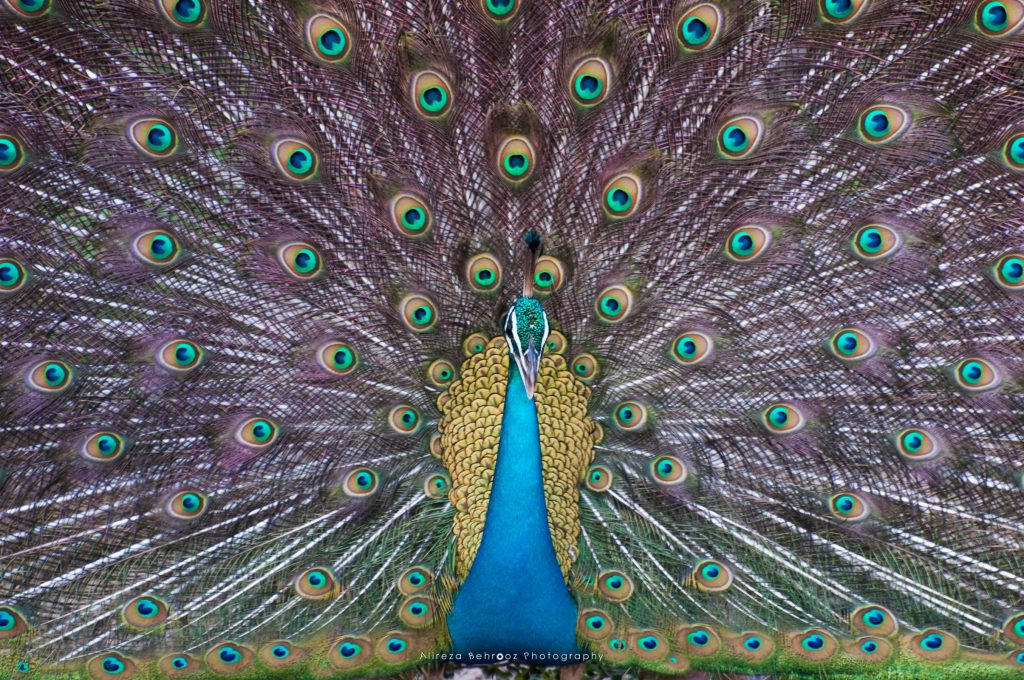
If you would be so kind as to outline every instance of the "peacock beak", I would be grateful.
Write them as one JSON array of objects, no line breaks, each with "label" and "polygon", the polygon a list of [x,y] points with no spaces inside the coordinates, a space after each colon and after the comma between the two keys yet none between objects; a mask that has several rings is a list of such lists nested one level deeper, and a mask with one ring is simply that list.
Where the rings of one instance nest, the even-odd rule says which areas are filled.
[{"label": "peacock beak", "polygon": [[534,399],[536,382],[539,371],[541,356],[541,351],[535,347],[532,337],[529,342],[529,346],[520,354],[516,353],[515,357],[518,368],[523,381],[526,393],[529,399]]}]

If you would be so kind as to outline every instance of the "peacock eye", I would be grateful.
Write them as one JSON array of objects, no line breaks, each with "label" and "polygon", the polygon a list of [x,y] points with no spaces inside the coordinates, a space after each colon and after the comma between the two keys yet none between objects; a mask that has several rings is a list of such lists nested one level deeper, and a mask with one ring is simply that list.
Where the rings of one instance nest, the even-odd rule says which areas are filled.
[{"label": "peacock eye", "polygon": [[595,302],[595,311],[600,320],[610,323],[617,323],[626,318],[632,308],[633,302],[632,292],[625,286],[620,284],[616,284],[607,287],[600,292]]},{"label": "peacock eye", "polygon": [[294,278],[304,281],[314,279],[323,272],[323,262],[318,250],[308,243],[302,242],[291,242],[278,246],[277,251],[277,259],[286,273]]},{"label": "peacock eye", "polygon": [[275,669],[280,669],[285,668],[300,660],[302,656],[301,650],[297,651],[289,641],[285,640],[275,640],[264,645],[259,651],[260,660],[269,667]]},{"label": "peacock eye", "polygon": [[872,635],[887,636],[896,631],[897,622],[894,616],[886,608],[875,605],[865,605],[855,610],[851,615],[850,621],[853,627],[862,632]]},{"label": "peacock eye", "polygon": [[1003,289],[1014,292],[1024,290],[1024,254],[1014,252],[1004,255],[992,266],[993,279]]},{"label": "peacock eye", "polygon": [[625,574],[618,570],[607,570],[598,575],[597,583],[600,594],[606,599],[613,602],[625,602],[632,594],[634,589],[634,585],[631,579]]},{"label": "peacock eye", "polygon": [[584,107],[593,107],[606,99],[610,91],[612,70],[610,64],[604,58],[594,56],[586,58],[577,63],[570,74],[569,83],[570,94],[573,101],[577,104]]},{"label": "peacock eye", "polygon": [[453,102],[453,92],[449,81],[439,72],[429,69],[425,69],[415,72],[410,79],[410,96],[416,111],[422,116],[428,119],[437,120],[443,118],[450,112]]},{"label": "peacock eye", "polygon": [[0,133],[0,175],[6,174],[12,172],[20,167],[23,163],[25,159],[25,152],[23,144],[18,138],[13,135],[5,133]]},{"label": "peacock eye", "polygon": [[406,595],[410,595],[425,591],[429,588],[433,581],[433,573],[424,567],[415,566],[408,569],[403,573],[399,579],[398,584],[399,590]]},{"label": "peacock eye", "polygon": [[656,634],[649,631],[637,633],[632,636],[635,653],[642,658],[649,657],[656,657],[660,654],[660,650],[666,646],[663,640]]},{"label": "peacock eye", "polygon": [[852,492],[846,492],[834,495],[829,500],[829,508],[831,513],[835,518],[844,522],[855,522],[864,520],[870,515],[870,505],[859,495]]},{"label": "peacock eye", "polygon": [[414,238],[424,237],[431,230],[433,223],[433,217],[432,212],[420,197],[411,193],[404,192],[395,195],[389,202],[389,212],[393,226],[403,235]]},{"label": "peacock eye", "polygon": [[508,181],[517,184],[526,181],[533,173],[535,166],[535,149],[528,138],[520,136],[508,136],[499,146],[497,157],[497,162],[499,174]]},{"label": "peacock eye", "polygon": [[892,651],[892,644],[885,639],[868,637],[862,638],[856,642],[856,651],[865,658],[874,661],[880,661],[888,657]]},{"label": "peacock eye", "polygon": [[279,427],[271,420],[259,417],[253,417],[244,421],[236,428],[234,437],[236,442],[246,447],[262,449],[268,447],[277,440],[279,433]]},{"label": "peacock eye", "polygon": [[727,566],[715,560],[706,560],[699,563],[692,572],[691,579],[698,589],[705,592],[723,592],[731,586],[733,581],[733,574]]},{"label": "peacock eye", "polygon": [[930,661],[943,661],[951,658],[956,655],[959,645],[957,638],[949,633],[929,627],[911,639],[911,648],[914,653]]},{"label": "peacock eye", "polygon": [[399,305],[403,320],[407,327],[414,332],[424,332],[434,327],[437,322],[437,312],[436,307],[431,299],[422,294],[412,294],[405,297]]},{"label": "peacock eye", "polygon": [[721,642],[719,636],[712,629],[701,626],[693,626],[695,627],[683,628],[677,634],[677,641],[684,641],[683,646],[692,654],[698,656],[709,656],[715,653],[718,649]]},{"label": "peacock eye", "polygon": [[165,120],[157,118],[148,118],[134,121],[128,126],[127,135],[129,140],[137,150],[147,157],[155,159],[166,158],[173,154],[178,149],[178,136],[174,128]]},{"label": "peacock eye", "polygon": [[613,475],[609,469],[603,466],[595,465],[588,469],[585,483],[588,489],[597,492],[603,492],[608,490],[611,486],[614,480]]},{"label": "peacock eye", "polygon": [[1008,139],[1003,148],[1002,153],[1002,158],[1007,167],[1015,171],[1024,171],[1024,133],[1016,133]]},{"label": "peacock eye", "polygon": [[506,22],[513,18],[518,12],[520,8],[520,0],[481,0],[481,5],[485,14],[494,21],[501,22]]},{"label": "peacock eye", "polygon": [[669,455],[662,455],[653,460],[650,465],[649,471],[654,481],[658,484],[664,486],[673,486],[681,484],[686,481],[688,474],[687,468],[680,458]]},{"label": "peacock eye", "polygon": [[565,271],[564,266],[560,260],[550,256],[542,256],[536,259],[533,280],[533,286],[536,292],[541,294],[545,294],[553,292],[559,289],[563,283],[565,278]]},{"label": "peacock eye", "polygon": [[26,371],[25,380],[28,387],[35,391],[53,396],[62,393],[70,386],[73,376],[73,371],[67,363],[59,360],[45,360],[35,364]]},{"label": "peacock eye", "polygon": [[614,177],[602,187],[603,204],[604,210],[609,217],[616,219],[623,219],[630,216],[636,212],[643,197],[643,181],[635,173],[623,173]]},{"label": "peacock eye", "polygon": [[428,627],[434,622],[434,615],[437,608],[435,602],[432,598],[421,596],[407,598],[399,607],[399,615],[402,621],[410,628],[417,629]]},{"label": "peacock eye", "polygon": [[779,402],[770,406],[762,412],[761,417],[762,422],[769,431],[775,434],[792,434],[802,429],[806,425],[804,415],[794,404]]},{"label": "peacock eye", "polygon": [[176,262],[182,253],[178,239],[171,232],[161,229],[151,229],[138,234],[131,242],[130,252],[136,258],[146,264],[161,267],[166,267]]},{"label": "peacock eye", "polygon": [[1018,613],[1007,618],[1002,627],[1002,632],[1005,637],[1016,645],[1024,645],[1024,614]]},{"label": "peacock eye", "polygon": [[955,366],[954,379],[958,387],[967,392],[976,393],[987,391],[998,387],[1001,381],[1001,376],[997,368],[987,360],[979,358],[968,358],[961,361]]},{"label": "peacock eye", "polygon": [[861,14],[870,4],[870,0],[819,0],[819,11],[823,19],[831,23],[838,24],[845,24],[851,22]]},{"label": "peacock eye", "polygon": [[466,337],[462,344],[463,353],[468,357],[483,352],[486,348],[488,341],[486,337],[480,333],[473,333]]},{"label": "peacock eye", "polygon": [[157,363],[162,367],[170,371],[178,373],[186,373],[196,368],[202,363],[205,353],[199,345],[191,341],[179,338],[166,342],[157,349],[156,356]]},{"label": "peacock eye", "polygon": [[384,636],[377,645],[377,656],[386,663],[400,663],[408,658],[409,642],[402,633],[393,632]]},{"label": "peacock eye", "polygon": [[616,427],[624,431],[634,431],[642,428],[647,423],[647,411],[645,407],[639,403],[634,401],[628,401],[618,404],[613,411],[613,421]]},{"label": "peacock eye", "polygon": [[316,566],[303,571],[295,578],[294,589],[301,598],[312,600],[321,600],[336,596],[339,590],[337,579],[331,570],[326,567]]},{"label": "peacock eye", "polygon": [[764,253],[772,241],[772,234],[767,230],[757,225],[747,225],[736,228],[727,236],[724,251],[725,256],[734,262],[748,262],[756,259]]},{"label": "peacock eye", "polygon": [[125,450],[125,440],[118,434],[107,431],[95,432],[86,438],[80,449],[81,456],[87,460],[103,463],[111,462],[119,458]]},{"label": "peacock eye", "polygon": [[671,346],[673,359],[682,365],[696,365],[708,359],[713,355],[714,345],[713,339],[707,334],[697,331],[689,331],[678,336],[674,339]]},{"label": "peacock eye", "polygon": [[567,344],[567,340],[564,334],[556,330],[550,330],[544,349],[548,354],[562,354],[566,350]]},{"label": "peacock eye", "polygon": [[5,4],[14,12],[19,16],[26,18],[38,18],[48,13],[51,10],[52,0],[4,0]]},{"label": "peacock eye", "polygon": [[978,30],[989,37],[1000,38],[1007,36],[1017,31],[1024,22],[1024,2],[1017,0],[983,1],[979,2],[974,14],[975,22]]},{"label": "peacock eye", "polygon": [[319,158],[317,152],[308,143],[292,137],[285,137],[275,140],[271,146],[271,159],[276,169],[287,179],[294,182],[306,182],[316,177],[319,166]]},{"label": "peacock eye", "polygon": [[22,263],[14,258],[6,257],[0,257],[0,296],[16,292],[24,286],[28,279],[27,271]]},{"label": "peacock eye", "polygon": [[437,387],[446,387],[456,378],[456,370],[452,363],[444,359],[438,359],[431,363],[428,369],[428,379]]},{"label": "peacock eye", "polygon": [[89,677],[95,679],[130,677],[136,673],[136,666],[133,661],[117,652],[108,652],[101,655],[93,657],[86,663],[86,670]]},{"label": "peacock eye", "polygon": [[587,384],[591,383],[596,379],[598,372],[598,363],[595,357],[587,352],[574,357],[571,363],[573,375],[578,379]]},{"label": "peacock eye", "polygon": [[729,120],[721,127],[717,136],[718,151],[727,158],[736,160],[745,158],[752,154],[759,146],[764,133],[764,123],[759,116],[752,115],[744,115]]},{"label": "peacock eye", "polygon": [[251,665],[254,657],[253,653],[249,648],[232,642],[224,642],[210,649],[205,656],[206,663],[216,674],[232,674],[240,672],[247,667]]},{"label": "peacock eye", "polygon": [[12,607],[5,605],[0,605],[0,640],[8,640],[23,635],[28,629],[28,625],[26,620],[20,612]]},{"label": "peacock eye", "polygon": [[167,676],[173,677],[193,672],[193,669],[197,669],[197,660],[191,655],[184,653],[178,653],[162,657],[158,664],[159,670]]},{"label": "peacock eye", "polygon": [[144,595],[134,599],[124,606],[122,610],[122,617],[127,624],[136,628],[150,628],[158,626],[165,622],[170,614],[167,604],[157,597],[150,595]]},{"label": "peacock eye", "polygon": [[851,246],[856,257],[865,262],[872,263],[884,260],[894,255],[902,247],[902,237],[890,227],[880,224],[868,224],[858,229],[851,240]]},{"label": "peacock eye", "polygon": [[398,405],[391,409],[389,414],[388,421],[392,429],[399,434],[414,434],[419,430],[421,423],[421,417],[418,411],[413,407],[406,405]]},{"label": "peacock eye", "polygon": [[354,348],[344,341],[337,340],[323,344],[317,351],[317,364],[328,373],[334,375],[346,375],[355,370],[359,362],[358,355]]},{"label": "peacock eye", "polygon": [[166,512],[175,518],[186,520],[196,519],[204,513],[207,507],[208,501],[206,495],[194,490],[185,490],[174,494],[167,502],[165,506]]},{"label": "peacock eye", "polygon": [[829,351],[837,358],[845,362],[858,362],[871,358],[876,352],[876,346],[872,338],[864,331],[852,327],[840,329],[832,336],[828,344]]},{"label": "peacock eye", "polygon": [[431,498],[446,498],[451,485],[450,479],[448,475],[444,473],[436,473],[429,476],[424,483],[424,491],[427,496]]},{"label": "peacock eye", "polygon": [[364,638],[349,636],[344,636],[336,639],[330,648],[328,658],[332,666],[341,670],[353,668],[365,663],[368,659],[368,652],[371,648],[370,642]]},{"label": "peacock eye", "polygon": [[693,52],[706,50],[716,42],[723,25],[722,11],[717,4],[708,2],[700,4],[683,14],[676,24],[676,37],[680,48],[686,52]]},{"label": "peacock eye", "polygon": [[597,641],[607,638],[613,631],[609,616],[603,611],[596,609],[588,609],[580,612],[577,625],[580,636],[586,639]]},{"label": "peacock eye", "polygon": [[772,639],[757,633],[746,633],[740,640],[739,653],[745,658],[751,661],[759,661],[767,657],[772,653],[774,647]]},{"label": "peacock eye", "polygon": [[317,13],[308,18],[305,25],[305,34],[307,43],[313,54],[319,60],[330,63],[342,62],[349,56],[353,42],[350,31],[342,22],[327,14]]},{"label": "peacock eye", "polygon": [[465,268],[465,278],[474,292],[485,294],[497,291],[501,285],[502,275],[502,268],[496,257],[489,253],[481,253],[469,258]]},{"label": "peacock eye", "polygon": [[910,461],[922,461],[931,460],[937,457],[941,451],[941,447],[937,439],[924,429],[916,428],[909,428],[899,433],[896,437],[896,443],[897,449],[901,456]]},{"label": "peacock eye", "polygon": [[166,18],[179,28],[188,29],[201,27],[207,19],[207,9],[206,0],[158,0],[158,5]]},{"label": "peacock eye", "polygon": [[864,111],[859,117],[858,130],[862,139],[872,144],[882,144],[892,141],[906,131],[910,124],[911,118],[909,114],[901,108],[890,105],[875,105]]},{"label": "peacock eye", "polygon": [[370,496],[377,491],[379,483],[379,475],[373,470],[367,467],[360,467],[352,470],[347,473],[343,481],[342,486],[343,492],[347,495],[354,498]]},{"label": "peacock eye", "polygon": [[835,654],[838,648],[838,643],[832,635],[820,630],[811,630],[797,636],[795,640],[795,650],[802,655],[813,660],[823,660],[829,658]]}]

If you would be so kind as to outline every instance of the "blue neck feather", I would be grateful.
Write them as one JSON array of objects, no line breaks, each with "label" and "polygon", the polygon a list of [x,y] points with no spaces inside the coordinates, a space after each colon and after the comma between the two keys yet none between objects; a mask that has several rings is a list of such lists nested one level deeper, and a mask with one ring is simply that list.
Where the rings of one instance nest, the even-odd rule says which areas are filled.
[{"label": "blue neck feather", "polygon": [[565,583],[557,561],[548,526],[543,484],[539,433],[535,401],[527,398],[522,379],[514,362],[510,366],[496,466],[481,544],[469,573],[457,593],[447,621],[454,652],[464,654],[575,654],[580,652],[575,634],[578,611]]}]

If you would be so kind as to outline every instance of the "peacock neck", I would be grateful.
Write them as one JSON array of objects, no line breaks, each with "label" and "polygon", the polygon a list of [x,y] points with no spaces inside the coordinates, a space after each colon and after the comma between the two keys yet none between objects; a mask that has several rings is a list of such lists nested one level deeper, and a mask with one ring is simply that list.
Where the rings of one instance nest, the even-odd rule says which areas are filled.
[{"label": "peacock neck", "polygon": [[527,397],[523,381],[514,362],[510,363],[497,460],[480,548],[467,577],[457,592],[448,621],[454,652],[466,654],[575,654],[579,652],[576,637],[577,606],[568,590],[557,561],[549,529],[544,494],[538,421],[535,402]]}]

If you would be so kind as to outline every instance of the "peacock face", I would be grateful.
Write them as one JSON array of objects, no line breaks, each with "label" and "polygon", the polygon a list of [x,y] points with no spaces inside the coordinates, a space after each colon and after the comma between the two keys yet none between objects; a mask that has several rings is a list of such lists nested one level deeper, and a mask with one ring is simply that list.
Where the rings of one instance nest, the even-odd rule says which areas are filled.
[{"label": "peacock face", "polygon": [[516,363],[525,385],[528,398],[533,398],[537,375],[539,371],[540,362],[550,329],[546,315],[540,302],[533,298],[519,297],[511,306],[504,322],[504,333],[511,355]]}]

